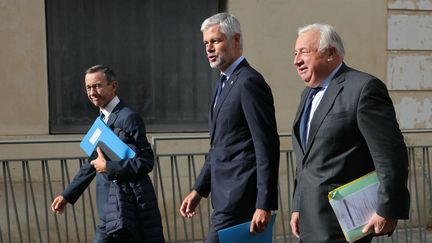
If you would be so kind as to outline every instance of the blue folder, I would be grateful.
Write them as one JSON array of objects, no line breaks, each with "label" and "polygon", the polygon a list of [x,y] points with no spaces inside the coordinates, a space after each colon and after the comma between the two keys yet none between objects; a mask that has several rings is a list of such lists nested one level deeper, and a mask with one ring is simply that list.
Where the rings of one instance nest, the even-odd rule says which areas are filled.
[{"label": "blue folder", "polygon": [[85,153],[90,157],[93,152],[95,151],[96,147],[100,147],[103,152],[108,156],[110,160],[115,161],[126,159],[135,158],[135,152],[126,144],[105,124],[100,117],[98,117],[82,140],[80,146]]},{"label": "blue folder", "polygon": [[269,223],[267,227],[264,232],[253,234],[250,233],[250,221],[248,222],[237,225],[227,228],[218,231],[218,235],[221,243],[237,243],[241,242],[256,243],[272,243],[272,233],[274,222],[275,222],[276,214],[273,214]]}]

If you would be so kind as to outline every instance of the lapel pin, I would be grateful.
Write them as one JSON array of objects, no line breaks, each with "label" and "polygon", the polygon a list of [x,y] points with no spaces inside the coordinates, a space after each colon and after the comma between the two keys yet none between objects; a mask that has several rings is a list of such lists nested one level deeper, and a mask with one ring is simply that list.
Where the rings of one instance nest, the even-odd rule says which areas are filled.
[{"label": "lapel pin", "polygon": [[233,85],[234,81],[230,81],[232,82],[229,84]]}]

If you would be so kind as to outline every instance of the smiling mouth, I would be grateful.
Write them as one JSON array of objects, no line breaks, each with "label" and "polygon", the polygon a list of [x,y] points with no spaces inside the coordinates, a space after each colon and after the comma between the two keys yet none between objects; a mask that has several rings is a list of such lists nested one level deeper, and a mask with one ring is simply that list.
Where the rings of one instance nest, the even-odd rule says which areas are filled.
[{"label": "smiling mouth", "polygon": [[216,61],[217,57],[218,56],[208,56],[209,61],[212,62]]},{"label": "smiling mouth", "polygon": [[304,67],[302,68],[297,68],[298,73],[302,73],[306,71],[308,69]]}]

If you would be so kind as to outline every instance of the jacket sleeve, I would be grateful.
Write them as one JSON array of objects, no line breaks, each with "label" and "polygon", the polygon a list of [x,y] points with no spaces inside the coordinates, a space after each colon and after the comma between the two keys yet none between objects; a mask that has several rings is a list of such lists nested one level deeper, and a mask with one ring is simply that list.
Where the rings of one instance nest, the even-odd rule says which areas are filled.
[{"label": "jacket sleeve", "polygon": [[371,154],[380,184],[378,191],[378,205],[377,214],[383,217],[397,219],[407,219],[410,202],[409,193],[407,188],[408,168],[408,162],[407,149],[396,119],[394,108],[385,85],[378,78],[364,84],[360,97],[357,110],[357,119],[359,128],[366,142]]},{"label": "jacket sleeve", "polygon": [[115,124],[115,129],[121,139],[133,149],[136,153],[135,158],[116,161],[107,161],[107,174],[109,180],[126,179],[136,178],[141,175],[146,174],[152,171],[154,164],[154,155],[150,144],[147,139],[145,125],[138,113],[131,113],[124,119]]},{"label": "jacket sleeve", "polygon": [[207,156],[207,158],[202,169],[201,170],[199,175],[196,180],[195,184],[193,188],[195,190],[202,196],[207,198],[210,193],[211,189],[211,166],[209,158],[211,151],[212,150],[210,150]]},{"label": "jacket sleeve", "polygon": [[82,194],[84,191],[88,186],[96,175],[96,171],[94,167],[88,162],[91,160],[86,160],[83,164],[78,172],[75,176],[73,180],[66,188],[61,194],[66,200],[68,202],[72,204],[74,204]]},{"label": "jacket sleeve", "polygon": [[293,197],[292,202],[292,208],[291,212],[298,212],[300,209],[300,205],[299,207],[300,201],[300,194],[299,192],[300,188],[298,188],[298,180],[300,180],[299,176],[302,174],[298,172],[299,168],[297,166],[294,181]]},{"label": "jacket sleeve", "polygon": [[256,208],[267,210],[276,210],[278,207],[278,175],[280,150],[275,115],[275,110],[271,90],[264,80],[261,76],[253,76],[245,81],[241,96],[242,107],[252,138],[256,156],[257,178],[257,193]]}]

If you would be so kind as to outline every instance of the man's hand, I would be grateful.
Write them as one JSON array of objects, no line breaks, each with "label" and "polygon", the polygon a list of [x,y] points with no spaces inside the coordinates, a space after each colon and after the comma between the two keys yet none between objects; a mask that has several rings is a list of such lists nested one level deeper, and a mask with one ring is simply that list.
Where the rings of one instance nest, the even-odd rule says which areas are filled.
[{"label": "man's hand", "polygon": [[298,238],[300,237],[299,222],[299,212],[293,212],[291,216],[290,224],[292,233],[296,238]]},{"label": "man's hand", "polygon": [[60,214],[62,214],[66,205],[67,205],[67,201],[65,200],[63,196],[59,195],[53,201],[51,205],[51,206],[53,213]]},{"label": "man's hand", "polygon": [[193,191],[189,193],[189,194],[183,201],[180,208],[180,213],[183,217],[187,218],[191,218],[196,214],[195,209],[199,203],[202,197],[197,191],[193,190]]},{"label": "man's hand", "polygon": [[250,226],[250,232],[253,233],[259,233],[265,230],[267,226],[270,221],[271,213],[271,211],[267,211],[262,209],[256,209],[256,210],[253,216]]},{"label": "man's hand", "polygon": [[106,173],[106,160],[103,154],[101,149],[98,146],[97,149],[98,157],[94,160],[91,161],[90,164],[93,165],[97,172],[102,173]]},{"label": "man's hand", "polygon": [[375,235],[384,235],[388,234],[390,236],[393,232],[397,225],[397,220],[393,219],[387,219],[382,217],[375,213],[363,229],[362,232],[364,233],[368,232],[372,232]]}]

